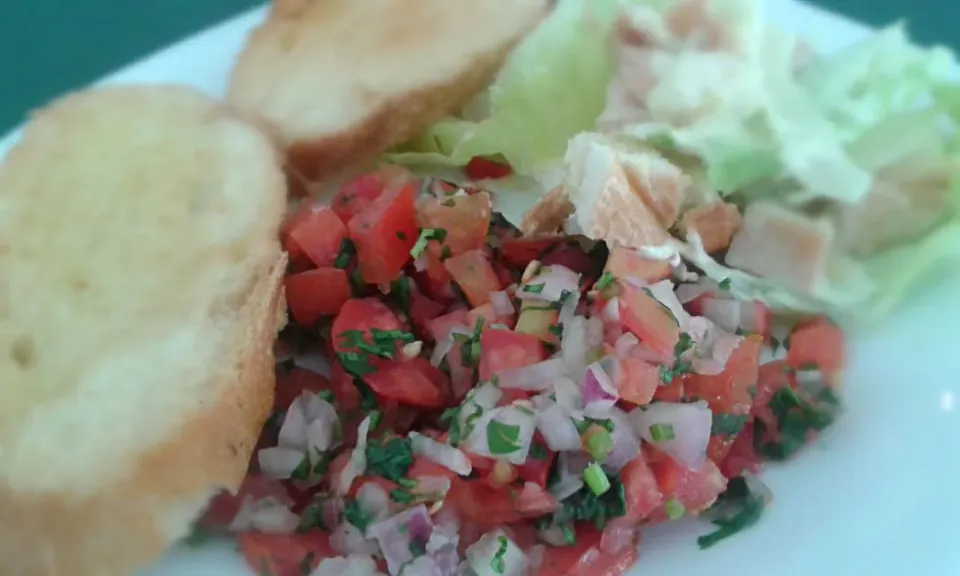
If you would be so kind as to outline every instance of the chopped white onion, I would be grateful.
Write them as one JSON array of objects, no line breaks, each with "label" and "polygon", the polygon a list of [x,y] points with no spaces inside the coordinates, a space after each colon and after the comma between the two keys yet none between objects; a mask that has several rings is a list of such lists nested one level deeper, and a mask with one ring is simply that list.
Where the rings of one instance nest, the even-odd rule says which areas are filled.
[{"label": "chopped white onion", "polygon": [[[478,455],[507,461],[513,464],[520,465],[526,463],[536,426],[536,413],[524,407],[513,405],[509,405],[489,411],[478,419],[474,428],[464,443],[465,447],[471,452]],[[518,435],[514,449],[506,453],[494,453],[488,441],[488,426],[493,422],[518,427]]]},{"label": "chopped white onion", "polygon": [[278,446],[300,450],[303,454],[312,454],[327,451],[335,445],[336,439],[336,431],[339,426],[339,419],[335,408],[328,402],[316,394],[305,391],[292,402],[286,413],[278,438]]},{"label": "chopped white onion", "polygon": [[364,473],[367,467],[366,454],[367,439],[371,423],[371,416],[367,415],[358,427],[358,434],[357,443],[351,453],[349,460],[336,479],[334,489],[337,495],[346,495],[350,490],[355,479]]},{"label": "chopped white onion", "polygon": [[299,517],[290,510],[288,506],[277,498],[268,497],[257,500],[248,495],[242,500],[241,507],[229,526],[230,531],[235,532],[257,531],[266,533],[283,534],[293,533],[299,525]]},{"label": "chopped white onion", "polygon": [[262,474],[270,478],[281,479],[289,479],[297,468],[301,466],[306,458],[305,452],[297,449],[278,447],[272,447],[263,449],[258,452],[258,463]]},{"label": "chopped white onion", "polygon": [[429,262],[424,254],[422,254],[416,258],[413,263],[416,271],[421,272],[429,268]]},{"label": "chopped white onion", "polygon": [[614,425],[611,437],[613,448],[602,463],[604,469],[612,473],[617,473],[627,464],[635,459],[640,453],[640,443],[628,416],[618,408],[614,407],[609,411],[608,416]]},{"label": "chopped white onion", "polygon": [[[466,562],[477,576],[525,576],[527,568],[527,558],[523,552],[500,528],[486,534],[466,550]],[[496,563],[492,562],[496,556],[502,560],[502,571],[493,567]],[[502,550],[502,544],[505,540],[507,544],[506,550]]]},{"label": "chopped white onion", "polygon": [[743,315],[745,307],[749,307],[749,303],[731,299],[705,298],[701,305],[702,315],[713,322],[721,328],[729,332],[736,332],[738,328],[743,327]]},{"label": "chopped white onion", "polygon": [[357,502],[362,511],[375,522],[384,519],[390,515],[391,511],[391,501],[385,489],[377,483],[373,482],[364,482],[358,489],[356,495]]},{"label": "chopped white onion", "polygon": [[578,491],[584,486],[583,473],[590,461],[588,457],[582,452],[562,452],[558,454],[558,477],[556,482],[550,486],[549,491],[558,501],[562,501]]},{"label": "chopped white onion", "polygon": [[403,511],[380,522],[371,525],[367,531],[368,535],[376,539],[391,574],[397,575],[402,567],[414,559],[411,550],[411,541],[422,541],[424,545],[429,541],[433,528],[429,513],[422,504]]},{"label": "chopped white onion", "polygon": [[713,280],[705,276],[698,279],[696,282],[679,284],[675,290],[675,294],[679,302],[685,304],[694,300],[703,295],[720,293],[719,285]]},{"label": "chopped white onion", "polygon": [[724,330],[709,320],[703,317],[691,317],[688,323],[688,332],[695,345],[691,353],[691,360],[694,371],[701,374],[712,375],[722,373],[732,353],[742,342],[743,338]]},{"label": "chopped white onion", "polygon": [[436,335],[437,339],[436,345],[431,355],[430,362],[435,366],[439,366],[445,357],[455,345],[455,334],[470,336],[472,332],[467,326],[458,324],[451,327],[447,334],[442,336]]},{"label": "chopped white onion", "polygon": [[690,316],[683,307],[681,303],[678,299],[674,291],[674,283],[670,280],[663,280],[649,286],[650,292],[657,301],[670,310],[674,317],[678,322],[683,330]]},{"label": "chopped white onion", "polygon": [[528,573],[532,575],[536,575],[540,574],[540,570],[545,558],[546,550],[545,546],[539,544],[530,547],[526,552],[528,565]]},{"label": "chopped white onion", "polygon": [[548,448],[552,451],[556,452],[580,449],[580,435],[569,413],[556,403],[545,396],[540,396],[534,399],[536,403],[538,398],[544,399],[539,402],[537,418],[537,428],[543,437]]},{"label": "chopped white onion", "polygon": [[367,538],[359,528],[347,521],[344,521],[331,531],[330,538],[330,545],[334,550],[343,555],[359,554],[362,555],[375,555],[379,554],[379,548],[377,542]]},{"label": "chopped white onion", "polygon": [[414,454],[420,455],[452,471],[461,476],[468,476],[472,471],[472,464],[469,458],[460,450],[448,444],[440,442],[417,432],[410,432],[408,436],[411,442],[411,447]]},{"label": "chopped white onion", "polygon": [[322,350],[312,349],[300,354],[294,354],[292,358],[295,366],[300,368],[329,378],[331,374],[331,366],[328,359]]},{"label": "chopped white onion", "polygon": [[516,312],[509,295],[506,291],[494,291],[489,294],[490,300],[496,314],[501,317],[506,316],[511,316]]},{"label": "chopped white onion", "polygon": [[541,391],[549,388],[557,378],[562,377],[565,373],[565,367],[561,358],[553,358],[534,364],[517,368],[503,370],[496,373],[498,386],[502,388],[508,388],[531,391]]},{"label": "chopped white onion", "polygon": [[580,316],[574,316],[571,320],[565,323],[561,340],[561,356],[568,375],[576,379],[580,378],[586,368],[588,354],[592,350],[603,343],[604,328],[602,321],[598,318],[587,318]]},{"label": "chopped white onion", "polygon": [[567,538],[563,530],[559,524],[551,523],[547,528],[537,531],[537,537],[544,542],[555,547],[562,547],[568,545]]},{"label": "chopped white onion", "polygon": [[559,301],[565,292],[573,297],[579,290],[579,283],[580,275],[561,265],[552,265],[554,266],[543,267],[540,272],[527,281],[522,283],[516,292],[516,297],[523,300],[535,300],[553,302]]},{"label": "chopped white onion", "polygon": [[346,557],[334,557],[322,559],[317,568],[312,571],[308,576],[379,576],[375,560],[370,555],[353,554]]},{"label": "chopped white onion", "polygon": [[554,390],[557,404],[565,410],[570,415],[574,417],[580,417],[584,408],[580,385],[576,382],[569,378],[559,378],[554,384]]},{"label": "chopped white onion", "polygon": [[577,291],[572,292],[563,303],[558,314],[558,321],[562,326],[569,322],[574,318],[580,299],[580,293],[578,289]]},{"label": "chopped white onion", "polygon": [[[693,403],[680,403],[660,402],[654,403],[645,408],[639,408],[630,413],[630,420],[639,436],[670,456],[680,464],[690,469],[699,469],[706,459],[706,450],[711,436],[712,414],[706,402],[701,400]],[[655,426],[670,435],[657,441],[651,428]]]},{"label": "chopped white onion", "polygon": [[603,320],[607,322],[618,323],[621,321],[620,308],[619,306],[620,302],[618,297],[613,297],[605,304],[600,314]]}]

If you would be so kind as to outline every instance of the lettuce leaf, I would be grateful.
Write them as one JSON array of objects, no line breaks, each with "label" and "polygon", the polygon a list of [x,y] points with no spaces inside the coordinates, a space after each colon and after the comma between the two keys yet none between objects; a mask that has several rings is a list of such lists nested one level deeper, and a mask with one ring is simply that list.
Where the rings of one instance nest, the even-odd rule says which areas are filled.
[{"label": "lettuce leaf", "polygon": [[387,155],[388,160],[406,165],[464,166],[473,156],[500,156],[520,175],[532,176],[545,165],[563,156],[568,140],[579,132],[592,129],[606,102],[607,88],[615,68],[611,32],[619,1],[615,0],[560,0],[552,15],[515,50],[498,77],[484,96],[489,102],[489,116],[478,121],[450,118],[435,124],[424,134]]}]

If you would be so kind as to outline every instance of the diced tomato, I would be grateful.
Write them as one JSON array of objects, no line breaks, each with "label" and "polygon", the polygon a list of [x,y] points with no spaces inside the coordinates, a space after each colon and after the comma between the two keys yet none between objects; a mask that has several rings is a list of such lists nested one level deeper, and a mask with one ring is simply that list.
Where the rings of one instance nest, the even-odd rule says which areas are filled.
[{"label": "diced tomato", "polygon": [[638,556],[638,547],[633,545],[616,554],[605,553],[600,548],[601,532],[588,523],[577,523],[576,528],[577,540],[574,545],[561,547],[547,547],[539,576],[621,576],[634,567]]},{"label": "diced tomato", "polygon": [[417,284],[428,297],[440,302],[449,303],[455,299],[455,295],[452,285],[453,279],[439,257],[428,250],[421,257],[426,261],[426,268],[421,271],[415,271],[411,274],[415,279]]},{"label": "diced tomato", "polygon": [[470,330],[474,324],[471,324],[468,311],[464,309],[459,309],[452,312],[437,317],[430,321],[427,327],[427,332],[434,340],[438,342],[446,338],[454,327],[466,327]]},{"label": "diced tomato", "polygon": [[338,215],[329,208],[309,205],[304,216],[298,218],[289,228],[287,247],[294,243],[299,249],[294,253],[302,253],[317,267],[329,267],[333,266],[341,247],[343,240],[347,235],[347,228]]},{"label": "diced tomato", "polygon": [[442,314],[445,308],[444,305],[431,299],[414,289],[410,294],[410,314],[412,323],[422,332],[427,332],[433,321]]},{"label": "diced tomato", "polygon": [[669,384],[659,386],[654,393],[654,400],[662,402],[680,402],[684,399],[685,393],[685,384],[689,377],[688,373],[683,375],[675,376]]},{"label": "diced tomato", "polygon": [[789,366],[785,360],[774,360],[759,367],[758,374],[757,388],[753,401],[751,413],[762,420],[770,429],[776,426],[777,420],[768,405],[778,390],[787,387],[793,387],[794,381],[787,373]]},{"label": "diced tomato", "polygon": [[444,265],[473,307],[477,307],[490,302],[490,293],[502,289],[498,278],[486,254],[481,250],[472,250],[445,260]]},{"label": "diced tomato", "polygon": [[[668,456],[663,455],[659,457],[650,459],[650,465],[665,501],[674,499],[684,506],[687,513],[695,513],[703,510],[711,505],[726,488],[726,479],[712,460],[707,459],[699,470],[691,470],[681,465]],[[663,520],[667,517],[665,511],[661,508],[653,514],[654,518]]]},{"label": "diced tomato", "polygon": [[661,381],[659,367],[653,365],[640,358],[630,355],[619,359],[619,369],[616,374],[616,384],[621,400],[640,406],[644,406],[650,403],[659,389]]},{"label": "diced tomato", "polygon": [[820,318],[797,327],[790,335],[788,349],[787,362],[792,369],[797,370],[803,369],[808,365],[816,365],[831,385],[835,385],[839,383],[845,363],[845,346],[842,332],[838,327],[825,318]]},{"label": "diced tomato", "polygon": [[756,474],[760,471],[761,462],[754,449],[754,438],[755,430],[752,422],[748,422],[743,429],[737,436],[720,467],[721,471],[725,477],[730,478],[742,475],[746,471]]},{"label": "diced tomato", "polygon": [[455,400],[460,401],[466,396],[473,387],[474,381],[474,369],[472,365],[464,365],[463,360],[461,346],[454,345],[448,352],[446,356],[446,363],[450,373],[451,381],[451,391]]},{"label": "diced tomato", "polygon": [[449,196],[442,198],[430,197],[422,198],[417,205],[417,222],[421,228],[433,228],[446,230],[446,236],[442,242],[431,242],[428,248],[438,256],[447,248],[451,256],[455,256],[469,251],[484,248],[491,214],[491,200],[488,193],[481,192],[474,195]]},{"label": "diced tomato", "polygon": [[475,326],[481,317],[483,320],[483,329],[493,324],[498,323],[508,325],[512,324],[512,318],[499,316],[493,306],[492,303],[488,302],[469,311],[468,316],[468,326]]},{"label": "diced tomato", "polygon": [[714,413],[734,414],[741,415],[749,413],[753,402],[751,388],[757,385],[760,352],[763,339],[760,335],[751,335],[744,338],[731,355],[723,371],[716,375],[690,374],[685,384],[685,391],[688,397],[701,399],[707,402]]},{"label": "diced tomato", "polygon": [[309,327],[313,325],[322,317],[336,315],[342,306],[351,297],[351,288],[348,276],[344,270],[333,268],[317,268],[285,277],[284,281],[285,295],[291,315],[302,326]]},{"label": "diced tomato", "polygon": [[363,279],[369,284],[379,284],[389,282],[397,277],[403,267],[410,258],[410,252],[418,238],[418,231],[415,219],[414,206],[415,188],[410,183],[389,188],[366,209],[353,217],[348,224],[350,237],[356,246],[358,266]]},{"label": "diced tomato", "polygon": [[501,286],[505,286],[509,287],[519,281],[520,276],[520,272],[516,272],[507,266],[499,259],[494,259],[491,263],[493,267]]},{"label": "diced tomato", "polygon": [[553,512],[559,505],[558,501],[543,487],[533,482],[525,482],[518,492],[514,486],[513,492],[510,496],[517,511],[525,518],[535,518]]},{"label": "diced tomato", "polygon": [[501,329],[492,329],[483,331],[480,337],[480,344],[481,352],[479,366],[479,378],[483,381],[489,380],[499,371],[527,366],[541,362],[547,358],[546,350],[541,340],[535,336]]},{"label": "diced tomato", "polygon": [[[531,453],[528,457],[525,463],[517,467],[519,477],[525,481],[533,483],[545,489],[550,471],[557,454],[550,451],[539,432],[534,435],[531,446]],[[533,455],[535,453],[540,457],[538,458]]]},{"label": "diced tomato", "polygon": [[664,500],[655,476],[643,453],[630,462],[621,470],[620,477],[624,487],[626,506],[626,512],[625,519],[632,523],[636,523],[644,519],[663,504]]},{"label": "diced tomato", "polygon": [[710,438],[707,449],[707,454],[708,458],[718,465],[722,464],[726,458],[738,435],[737,433],[732,435],[714,435]]},{"label": "diced tomato", "polygon": [[433,461],[421,456],[415,457],[413,465],[408,469],[407,476],[411,479],[416,479],[428,477],[440,477],[453,479],[458,475],[446,467],[436,463]]},{"label": "diced tomato", "polygon": [[334,394],[337,407],[340,411],[352,410],[359,407],[361,400],[360,393],[354,382],[354,377],[346,373],[340,362],[331,362],[331,389]]},{"label": "diced tomato", "polygon": [[329,534],[319,530],[309,532],[290,534],[271,534],[255,532],[246,532],[238,535],[239,547],[248,565],[256,574],[269,574],[273,576],[299,576],[314,569],[325,558],[338,556],[338,554],[329,543]]},{"label": "diced tomato", "polygon": [[403,326],[396,314],[377,298],[349,299],[341,308],[333,324],[331,335],[335,352],[347,352],[356,351],[355,347],[349,345],[341,336],[344,332],[358,331],[365,332],[365,341],[371,342],[369,331],[374,328],[385,331],[403,330]]},{"label": "diced tomato", "polygon": [[405,169],[394,166],[386,166],[376,172],[360,175],[350,180],[342,186],[332,201],[332,209],[339,215],[343,222],[348,224],[353,217],[371,207],[387,188],[397,186],[409,180],[410,175]]},{"label": "diced tomato", "polygon": [[423,357],[417,357],[409,360],[394,360],[382,362],[376,372],[365,376],[364,380],[377,395],[406,405],[433,408],[443,407],[448,401],[449,382],[445,374]]},{"label": "diced tomato", "polygon": [[615,277],[620,279],[635,278],[647,283],[653,283],[668,278],[671,272],[671,267],[669,261],[651,259],[642,255],[636,250],[619,245],[614,245],[611,249],[605,266],[604,271],[609,272]]},{"label": "diced tomato", "polygon": [[583,249],[577,241],[570,239],[558,244],[544,254],[540,259],[542,266],[561,265],[585,277],[585,286],[599,276],[600,269],[598,265]]},{"label": "diced tomato", "polygon": [[503,238],[500,243],[499,250],[501,257],[516,268],[524,268],[531,262],[539,259],[551,249],[564,241],[562,236],[551,236],[549,237],[531,237]]},{"label": "diced tomato", "polygon": [[468,178],[475,180],[500,179],[509,176],[512,172],[511,167],[507,164],[477,156],[472,158],[465,167],[464,170]]},{"label": "diced tomato", "polygon": [[515,331],[532,335],[547,343],[558,344],[559,339],[556,333],[559,314],[559,310],[544,302],[531,300],[523,300],[521,306],[520,313],[517,320]]},{"label": "diced tomato", "polygon": [[625,282],[620,285],[622,289],[619,301],[620,314],[621,320],[625,327],[638,338],[659,353],[671,355],[679,338],[680,330],[676,320],[665,307],[648,292],[629,283]]},{"label": "diced tomato", "polygon": [[763,335],[765,337],[769,336],[772,323],[772,314],[769,308],[763,303],[758,301],[744,303],[744,305],[749,306],[750,311],[746,318],[745,325],[741,327],[747,331]]},{"label": "diced tomato", "polygon": [[557,508],[557,501],[544,489],[530,482],[525,483],[522,487],[512,486],[496,489],[481,481],[472,481],[455,478],[446,498],[463,518],[486,528],[491,528],[498,525],[516,522],[525,518],[535,518],[551,512]]}]

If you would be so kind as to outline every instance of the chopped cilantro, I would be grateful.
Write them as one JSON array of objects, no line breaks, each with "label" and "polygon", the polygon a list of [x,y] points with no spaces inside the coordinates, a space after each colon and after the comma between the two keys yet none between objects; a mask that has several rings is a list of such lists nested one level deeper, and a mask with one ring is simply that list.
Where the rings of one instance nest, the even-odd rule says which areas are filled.
[{"label": "chopped cilantro", "polygon": [[377,371],[369,362],[369,356],[356,352],[338,352],[337,357],[341,365],[347,373],[356,377],[361,378]]},{"label": "chopped cilantro", "polygon": [[358,267],[349,274],[349,280],[353,293],[356,295],[364,293],[366,286],[366,282]]},{"label": "chopped cilantro", "polygon": [[194,548],[203,546],[219,538],[224,535],[223,533],[210,529],[197,526],[194,526],[190,533],[184,538],[180,542],[181,545],[189,548]]},{"label": "chopped cilantro", "polygon": [[300,463],[292,472],[290,478],[293,480],[301,481],[306,480],[310,477],[311,471],[311,465],[309,457],[305,456]]},{"label": "chopped cilantro", "polygon": [[504,536],[502,535],[497,537],[498,543],[498,548],[491,562],[491,567],[496,574],[505,574],[506,568],[504,557],[509,547],[509,540]]},{"label": "chopped cilantro", "polygon": [[378,405],[376,396],[366,382],[360,377],[353,376],[353,384],[360,394],[360,410],[367,412],[376,409]]},{"label": "chopped cilantro", "polygon": [[562,338],[564,328],[563,323],[559,322],[554,325],[550,325],[548,328],[548,332],[554,336],[559,339]]},{"label": "chopped cilantro", "polygon": [[321,476],[327,473],[330,463],[334,457],[333,451],[329,451],[325,452],[317,452],[317,462],[313,465],[312,474]]},{"label": "chopped cilantro", "polygon": [[410,281],[408,277],[402,275],[391,283],[390,294],[396,301],[400,309],[409,317],[411,313],[411,294]]},{"label": "chopped cilantro", "polygon": [[500,455],[509,454],[520,449],[519,438],[520,430],[520,426],[502,423],[492,419],[487,425],[486,432],[486,437],[490,453],[494,455]]},{"label": "chopped cilantro", "polygon": [[299,568],[301,576],[308,576],[312,573],[313,569],[313,565],[315,561],[315,554],[312,552],[308,552],[304,557],[299,564]]},{"label": "chopped cilantro", "polygon": [[731,280],[730,278],[726,278],[718,283],[718,287],[722,290],[727,291],[729,291],[731,286]]},{"label": "chopped cilantro", "polygon": [[356,249],[354,243],[348,238],[343,238],[339,251],[334,262],[334,267],[338,269],[346,269],[351,263],[353,261],[356,254]]},{"label": "chopped cilantro", "polygon": [[546,283],[540,283],[538,284],[531,284],[523,286],[522,291],[527,293],[538,294],[542,293]]},{"label": "chopped cilantro", "polygon": [[326,497],[325,495],[314,496],[313,501],[306,506],[301,513],[299,523],[297,527],[297,532],[303,532],[318,528],[327,532],[330,528],[324,524],[323,517],[323,508]]},{"label": "chopped cilantro", "polygon": [[407,237],[405,233],[401,231],[396,231],[396,237],[400,240],[406,241]]},{"label": "chopped cilantro", "polygon": [[369,514],[362,510],[356,499],[352,498],[346,498],[344,504],[343,513],[343,519],[358,528],[361,532],[365,532],[367,528],[373,519]]},{"label": "chopped cilantro", "polygon": [[789,350],[791,342],[791,336],[789,335],[783,339],[781,343],[783,347],[785,350]]},{"label": "chopped cilantro", "polygon": [[755,420],[755,435],[754,446],[756,453],[767,459],[776,461],[788,459],[805,445],[811,433],[822,431],[834,422],[840,407],[839,400],[830,389],[821,390],[811,396],[806,394],[802,397],[794,390],[785,386],[775,392],[767,405],[777,418],[778,442],[765,442],[766,425],[760,420]]},{"label": "chopped cilantro", "polygon": [[432,240],[439,242],[443,242],[447,235],[447,230],[440,228],[426,228],[421,230],[419,237],[410,252],[412,258],[416,259],[420,257],[426,249],[429,242]]},{"label": "chopped cilantro", "polygon": [[483,413],[483,409],[478,405],[474,404],[472,412],[466,417],[462,430],[458,424],[456,427],[451,427],[450,443],[454,446],[458,446],[462,440],[470,436],[477,421]]},{"label": "chopped cilantro", "polygon": [[598,529],[602,529],[610,518],[619,517],[626,514],[626,499],[624,485],[616,475],[607,475],[611,487],[600,496],[595,495],[587,485],[563,501],[561,507],[555,514],[554,520],[559,524],[575,521],[593,521]]},{"label": "chopped cilantro", "polygon": [[738,434],[744,427],[748,419],[747,415],[741,415],[721,413],[715,413],[713,416],[711,434],[717,436],[732,436]]},{"label": "chopped cilantro", "polygon": [[413,463],[411,444],[409,438],[392,437],[385,440],[368,442],[366,453],[368,473],[386,478],[395,482],[404,477]]},{"label": "chopped cilantro", "polygon": [[675,432],[673,426],[668,424],[658,424],[649,425],[649,431],[654,442],[667,442],[675,439]]},{"label": "chopped cilantro", "polygon": [[751,398],[752,399],[756,397],[758,390],[756,385],[752,385],[748,387],[748,392]]},{"label": "chopped cilantro", "polygon": [[452,207],[456,206],[456,202],[454,198],[450,197],[444,200],[443,199],[442,205],[448,207]]},{"label": "chopped cilantro", "polygon": [[411,538],[409,545],[409,550],[415,558],[424,555],[426,552],[427,540],[422,538]]},{"label": "chopped cilantro", "polygon": [[700,537],[697,541],[700,548],[705,549],[712,547],[721,541],[742,531],[755,524],[761,517],[765,504],[762,497],[752,493],[744,478],[736,477],[730,480],[726,490],[706,513],[707,516],[714,516],[712,523],[718,527],[714,532]]},{"label": "chopped cilantro", "polygon": [[392,489],[389,495],[392,501],[402,505],[412,504],[417,499],[410,490],[404,488]]},{"label": "chopped cilantro", "polygon": [[770,336],[770,341],[772,349],[775,351],[781,346],[781,343],[776,337]]},{"label": "chopped cilantro", "polygon": [[595,284],[595,289],[598,291],[602,291],[612,284],[614,277],[612,273],[613,272],[605,271],[600,277]]},{"label": "chopped cilantro", "polygon": [[445,245],[441,249],[440,259],[442,263],[443,262],[452,257],[452,251],[450,247]]},{"label": "chopped cilantro", "polygon": [[541,461],[547,458],[548,454],[547,448],[540,442],[535,440],[531,444],[529,455],[533,460]]},{"label": "chopped cilantro", "polygon": [[690,334],[686,332],[681,332],[678,337],[678,340],[674,347],[674,356],[678,358],[681,356],[693,346],[693,340]]},{"label": "chopped cilantro", "polygon": [[659,368],[660,379],[665,384],[670,384],[676,376],[692,372],[692,364],[688,361],[683,360],[675,363],[673,367],[669,367],[665,365],[661,365]]}]

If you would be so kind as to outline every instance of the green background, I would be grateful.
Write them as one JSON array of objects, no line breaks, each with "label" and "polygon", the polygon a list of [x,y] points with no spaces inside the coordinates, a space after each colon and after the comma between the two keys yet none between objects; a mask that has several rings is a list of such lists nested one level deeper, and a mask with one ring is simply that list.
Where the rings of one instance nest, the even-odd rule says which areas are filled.
[{"label": "green background", "polygon": [[[5,0],[0,3],[0,69],[4,80],[0,93],[0,133],[20,122],[27,110],[72,87],[84,84],[155,50],[260,3],[256,0]],[[956,47],[960,39],[955,31],[960,21],[960,3],[953,0],[816,0],[816,4],[876,25],[884,24],[906,17],[915,38],[924,43],[950,43]]]}]

